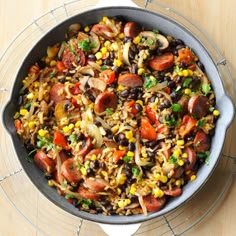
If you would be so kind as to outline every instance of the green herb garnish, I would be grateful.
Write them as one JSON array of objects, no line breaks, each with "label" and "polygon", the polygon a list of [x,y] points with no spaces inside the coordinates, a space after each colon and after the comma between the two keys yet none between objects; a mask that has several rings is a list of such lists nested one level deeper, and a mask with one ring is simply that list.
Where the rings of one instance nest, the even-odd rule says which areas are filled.
[{"label": "green herb garnish", "polygon": [[209,164],[209,159],[210,151],[201,151],[203,152],[198,152],[197,154],[197,158],[204,159],[205,159],[205,163],[208,164]]},{"label": "green herb garnish", "polygon": [[186,78],[183,83],[182,85],[184,88],[189,87],[190,83],[191,85],[192,79],[193,78]]},{"label": "green herb garnish", "polygon": [[30,101],[28,102],[24,105],[25,110],[26,109],[27,109],[31,107],[32,103],[32,101]]},{"label": "green herb garnish", "polygon": [[208,84],[203,84],[202,86],[202,90],[205,96],[211,91],[211,86]]},{"label": "green herb garnish", "polygon": [[165,124],[169,126],[174,126],[179,124],[179,121],[176,121],[175,117],[174,116],[170,116],[167,121],[166,117],[164,117],[164,120],[163,118]]},{"label": "green herb garnish", "polygon": [[53,139],[44,137],[38,136],[37,135],[38,140],[37,143],[37,147],[39,148],[46,147],[46,151],[48,151],[54,147],[54,143],[53,145],[52,140]]},{"label": "green herb garnish", "polygon": [[199,128],[201,128],[205,125],[206,121],[205,119],[200,119],[199,121],[198,119],[197,126]]},{"label": "green herb garnish", "polygon": [[77,138],[76,134],[71,134],[68,139],[69,141],[74,142],[78,139]]},{"label": "green herb garnish", "polygon": [[134,177],[138,177],[140,173],[140,169],[137,167],[132,167],[132,173]]},{"label": "green herb garnish", "polygon": [[182,108],[180,104],[176,103],[172,104],[171,108],[173,112],[182,112]]},{"label": "green herb garnish", "polygon": [[66,194],[65,197],[67,199],[71,199],[75,198],[75,196],[71,194]]},{"label": "green herb garnish", "polygon": [[144,85],[143,85],[145,89],[149,89],[157,84],[157,82],[158,82],[156,78],[152,76],[147,76],[149,75],[145,76],[145,78]]},{"label": "green herb garnish", "polygon": [[127,163],[133,159],[133,157],[129,156],[124,156],[122,159],[123,161]]},{"label": "green herb garnish", "polygon": [[168,160],[169,163],[174,164],[178,162],[178,158],[175,156],[173,155],[172,154]]},{"label": "green herb garnish", "polygon": [[27,156],[26,158],[28,162],[33,163],[34,161],[34,155],[35,155],[37,150],[35,149],[31,151],[30,151]]},{"label": "green herb garnish", "polygon": [[113,114],[113,110],[110,108],[106,108],[105,112],[106,112],[107,115],[109,115]]},{"label": "green herb garnish", "polygon": [[88,39],[86,39],[78,43],[78,47],[84,51],[85,52],[89,52],[91,49],[96,47],[96,43],[94,42],[92,42]]},{"label": "green herb garnish", "polygon": [[52,71],[49,76],[50,80],[51,79],[54,77],[55,73],[56,72]]}]

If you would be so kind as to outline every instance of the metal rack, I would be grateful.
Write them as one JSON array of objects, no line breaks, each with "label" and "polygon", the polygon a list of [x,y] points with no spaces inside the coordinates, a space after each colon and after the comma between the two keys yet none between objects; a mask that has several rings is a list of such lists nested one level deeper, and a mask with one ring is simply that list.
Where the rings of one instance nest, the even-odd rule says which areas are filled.
[{"label": "metal rack", "polygon": [[[81,236],[88,235],[102,234],[102,229],[96,224],[79,218],[69,214],[56,206],[43,196],[31,182],[20,165],[13,147],[9,136],[2,126],[0,126],[0,132],[3,132],[3,137],[0,141],[0,151],[1,155],[0,164],[0,188],[18,212],[31,224],[36,227],[38,231],[45,235],[77,235]],[[205,218],[223,198],[225,193],[230,186],[235,169],[235,158],[232,145],[233,130],[235,127],[235,120],[227,132],[226,142],[224,147],[222,156],[216,169],[208,181],[200,191],[191,199],[186,204],[167,214],[150,221],[143,223],[134,235],[148,235],[152,236],[169,235],[181,235]],[[74,0],[64,3],[36,19],[21,31],[10,44],[0,58],[0,113],[2,114],[3,108],[9,99],[17,71],[23,58],[38,39],[45,33],[56,25],[69,17],[89,9],[95,5],[97,1]],[[219,71],[225,78],[224,85],[235,102],[236,100],[236,90],[228,67],[227,62],[206,34],[192,22],[174,10],[155,1],[133,1],[139,6],[168,16],[181,23],[191,30],[194,34],[198,35],[214,57],[213,59],[217,66]],[[207,196],[210,190],[212,194]],[[201,201],[201,199],[207,199],[207,201]]]}]

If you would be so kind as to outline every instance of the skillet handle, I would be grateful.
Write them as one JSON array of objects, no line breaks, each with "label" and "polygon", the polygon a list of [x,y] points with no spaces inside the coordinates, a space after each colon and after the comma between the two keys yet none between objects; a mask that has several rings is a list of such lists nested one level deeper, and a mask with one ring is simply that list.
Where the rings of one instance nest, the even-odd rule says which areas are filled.
[{"label": "skillet handle", "polygon": [[140,223],[127,225],[118,225],[100,224],[101,223],[97,224],[100,226],[105,233],[109,236],[121,236],[119,235],[126,236],[131,236],[138,230],[141,225]]},{"label": "skillet handle", "polygon": [[132,0],[121,0],[117,1],[107,0],[99,0],[97,4],[96,3],[95,8],[103,7],[114,6],[126,6],[135,7],[139,7],[139,6],[135,4]]}]

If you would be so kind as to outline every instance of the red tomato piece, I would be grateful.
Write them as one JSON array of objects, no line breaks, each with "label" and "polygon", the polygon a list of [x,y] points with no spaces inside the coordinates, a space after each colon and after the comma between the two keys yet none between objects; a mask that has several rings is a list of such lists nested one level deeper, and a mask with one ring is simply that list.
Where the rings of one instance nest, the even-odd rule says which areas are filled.
[{"label": "red tomato piece", "polygon": [[115,71],[107,69],[108,70],[105,70],[100,73],[100,77],[106,84],[110,84],[114,82],[115,80],[116,74],[115,76]]},{"label": "red tomato piece", "polygon": [[63,62],[61,61],[57,61],[56,64],[57,70],[60,72],[62,72],[67,69]]},{"label": "red tomato piece", "polygon": [[31,75],[35,74],[35,75],[39,74],[40,69],[38,65],[32,65],[29,69],[29,75]]},{"label": "red tomato piece", "polygon": [[189,115],[185,115],[183,118],[181,125],[180,123],[179,132],[180,136],[184,137],[186,135],[195,128],[197,124],[197,120],[193,118]]},{"label": "red tomato piece", "polygon": [[79,82],[75,84],[74,85],[71,89],[71,93],[74,95],[77,95],[81,92],[80,87],[80,83]]},{"label": "red tomato piece", "polygon": [[183,48],[178,50],[178,54],[180,62],[183,62],[187,64],[188,65],[193,64],[194,62],[195,57],[191,50],[188,48]]},{"label": "red tomato piece", "polygon": [[18,119],[17,118],[14,122],[16,130],[19,131],[22,129],[22,124],[20,120]]},{"label": "red tomato piece", "polygon": [[157,119],[157,115],[155,111],[148,105],[147,104],[145,111],[147,116],[152,123],[156,123],[158,121],[159,122]]},{"label": "red tomato piece", "polygon": [[150,140],[150,141],[155,140],[156,140],[157,136],[157,134],[154,128],[150,123],[148,119],[144,118],[142,118],[141,121],[141,128],[140,133],[141,131],[141,136],[142,138]]},{"label": "red tomato piece", "polygon": [[117,162],[122,159],[123,156],[125,156],[126,152],[125,150],[118,150],[114,151],[114,152],[112,157],[115,162]]},{"label": "red tomato piece", "polygon": [[55,131],[54,134],[53,142],[54,144],[59,146],[66,150],[69,150],[70,148],[64,135],[64,134],[59,131]]},{"label": "red tomato piece", "polygon": [[168,52],[164,54],[159,56],[156,56],[151,59],[150,58],[149,64],[151,68],[158,71],[162,71],[167,69],[173,65],[174,63],[174,55],[172,53]]}]

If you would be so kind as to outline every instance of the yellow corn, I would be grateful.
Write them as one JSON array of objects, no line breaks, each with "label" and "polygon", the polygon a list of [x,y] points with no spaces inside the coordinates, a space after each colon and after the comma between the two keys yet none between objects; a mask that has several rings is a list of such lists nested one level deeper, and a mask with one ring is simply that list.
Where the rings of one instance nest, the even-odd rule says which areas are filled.
[{"label": "yellow corn", "polygon": [[53,187],[54,185],[53,181],[52,180],[48,180],[48,186]]},{"label": "yellow corn", "polygon": [[196,180],[197,176],[195,175],[191,175],[190,180],[192,181]]},{"label": "yellow corn", "polygon": [[192,76],[193,75],[193,71],[189,69],[188,70],[188,76]]},{"label": "yellow corn", "polygon": [[112,42],[111,47],[114,51],[117,51],[118,49],[118,44],[117,43],[113,43]]},{"label": "yellow corn", "polygon": [[182,156],[182,158],[188,158],[188,157],[187,153],[183,153]]},{"label": "yellow corn", "polygon": [[107,41],[104,42],[104,47],[108,48],[109,46],[110,48],[111,42],[107,40]]},{"label": "yellow corn", "polygon": [[130,151],[128,151],[127,154],[127,156],[133,157],[134,156],[134,152]]},{"label": "yellow corn", "polygon": [[116,193],[117,191],[117,195],[120,195],[122,191],[121,190],[120,188],[117,188]]},{"label": "yellow corn", "polygon": [[89,26],[85,26],[84,29],[85,32],[89,32],[90,30]]},{"label": "yellow corn", "polygon": [[181,153],[179,149],[176,149],[173,153],[174,156],[178,158],[179,157]]},{"label": "yellow corn", "polygon": [[33,93],[29,93],[27,96],[27,100],[28,99],[30,100],[34,98],[34,94]]},{"label": "yellow corn", "polygon": [[33,84],[33,85],[35,88],[39,87],[39,82],[37,81],[36,80]]},{"label": "yellow corn", "polygon": [[145,69],[143,68],[139,68],[137,72],[138,74],[139,75],[143,75],[141,74],[145,73]]},{"label": "yellow corn", "polygon": [[97,59],[96,64],[101,65],[103,64],[103,62],[100,58],[100,60],[98,60]]},{"label": "yellow corn", "polygon": [[182,185],[182,180],[178,179],[177,181],[176,179],[175,185],[179,187]]},{"label": "yellow corn", "polygon": [[215,116],[219,116],[220,115],[220,111],[216,109],[213,111],[213,115]]},{"label": "yellow corn", "polygon": [[48,132],[47,130],[41,129],[38,131],[38,133],[40,137],[44,137]]},{"label": "yellow corn", "polygon": [[91,105],[90,103],[88,107],[93,110],[94,106],[94,103],[91,103]]},{"label": "yellow corn", "polygon": [[186,88],[184,91],[185,94],[187,95],[191,94],[192,91],[190,90],[192,89]]},{"label": "yellow corn", "polygon": [[118,60],[120,59],[115,59],[113,63],[114,66],[119,67],[122,65],[122,61]]},{"label": "yellow corn", "polygon": [[63,132],[66,133],[70,131],[70,130],[69,126],[65,126],[64,128],[63,126]]},{"label": "yellow corn", "polygon": [[97,158],[98,157],[94,154],[93,154],[90,159],[91,160],[95,161]]},{"label": "yellow corn", "polygon": [[179,166],[183,166],[184,165],[184,161],[182,160],[178,160],[178,164]]},{"label": "yellow corn", "polygon": [[103,16],[102,21],[105,23],[108,19],[108,17],[107,16]]},{"label": "yellow corn", "polygon": [[168,181],[168,177],[166,175],[162,175],[160,176],[160,180],[162,183],[166,183]]},{"label": "yellow corn", "polygon": [[176,144],[179,146],[183,146],[184,144],[184,140],[183,139],[181,140],[177,140]]},{"label": "yellow corn", "polygon": [[186,70],[186,69],[182,71],[183,76],[186,77],[189,75],[188,70]]},{"label": "yellow corn", "polygon": [[70,130],[74,128],[74,124],[72,123],[70,123],[68,127],[69,127]]},{"label": "yellow corn", "polygon": [[107,52],[107,48],[106,47],[102,47],[100,51],[101,51],[102,54],[106,54]]},{"label": "yellow corn", "polygon": [[50,63],[51,68],[52,67],[56,65],[56,61],[54,60],[53,59]]},{"label": "yellow corn", "polygon": [[133,195],[136,193],[137,189],[135,185],[136,184],[132,184],[130,190],[130,192],[129,193]]},{"label": "yellow corn", "polygon": [[160,180],[161,175],[159,173],[155,173],[157,174],[154,174],[154,178],[158,181]]},{"label": "yellow corn", "polygon": [[24,116],[28,114],[28,110],[23,108],[21,109],[20,110],[20,115]]},{"label": "yellow corn", "polygon": [[121,199],[123,200],[119,200],[118,203],[119,208],[123,208],[130,204],[131,202],[131,200],[129,199]]},{"label": "yellow corn", "polygon": [[81,167],[80,170],[81,174],[85,176],[87,173],[87,171],[85,167]]},{"label": "yellow corn", "polygon": [[140,36],[136,36],[133,40],[134,45],[135,44],[139,44],[141,40],[141,37]]},{"label": "yellow corn", "polygon": [[177,74],[177,75],[182,76],[183,76],[183,72],[181,71],[180,70]]},{"label": "yellow corn", "polygon": [[139,105],[143,106],[143,101],[141,100],[137,100],[136,103],[141,104]]},{"label": "yellow corn", "polygon": [[102,52],[97,52],[95,55],[96,59],[98,60],[102,58]]},{"label": "yellow corn", "polygon": [[105,177],[109,176],[108,175],[108,173],[107,172],[103,170],[102,172],[101,170],[102,175]]},{"label": "yellow corn", "polygon": [[164,196],[164,192],[159,188],[157,188],[159,187],[155,188],[152,190],[152,194],[153,194],[155,198],[160,198]]},{"label": "yellow corn", "polygon": [[120,145],[119,146],[119,150],[126,150],[126,148],[124,146]]},{"label": "yellow corn", "polygon": [[33,129],[35,126],[35,122],[33,121],[31,121],[28,123],[28,127],[31,129]]},{"label": "yellow corn", "polygon": [[116,125],[112,127],[111,130],[114,135],[118,130],[119,128],[119,125]]},{"label": "yellow corn", "polygon": [[126,131],[125,134],[126,137],[129,141],[132,137],[133,139],[133,133],[130,129],[130,131]]},{"label": "yellow corn", "polygon": [[119,180],[119,184],[124,184],[126,180],[127,179],[125,174],[121,174]]},{"label": "yellow corn", "polygon": [[120,38],[118,39],[124,39],[125,36],[124,33],[120,33],[118,37]]},{"label": "yellow corn", "polygon": [[80,127],[81,121],[77,121],[75,124],[76,129],[77,128]]}]

